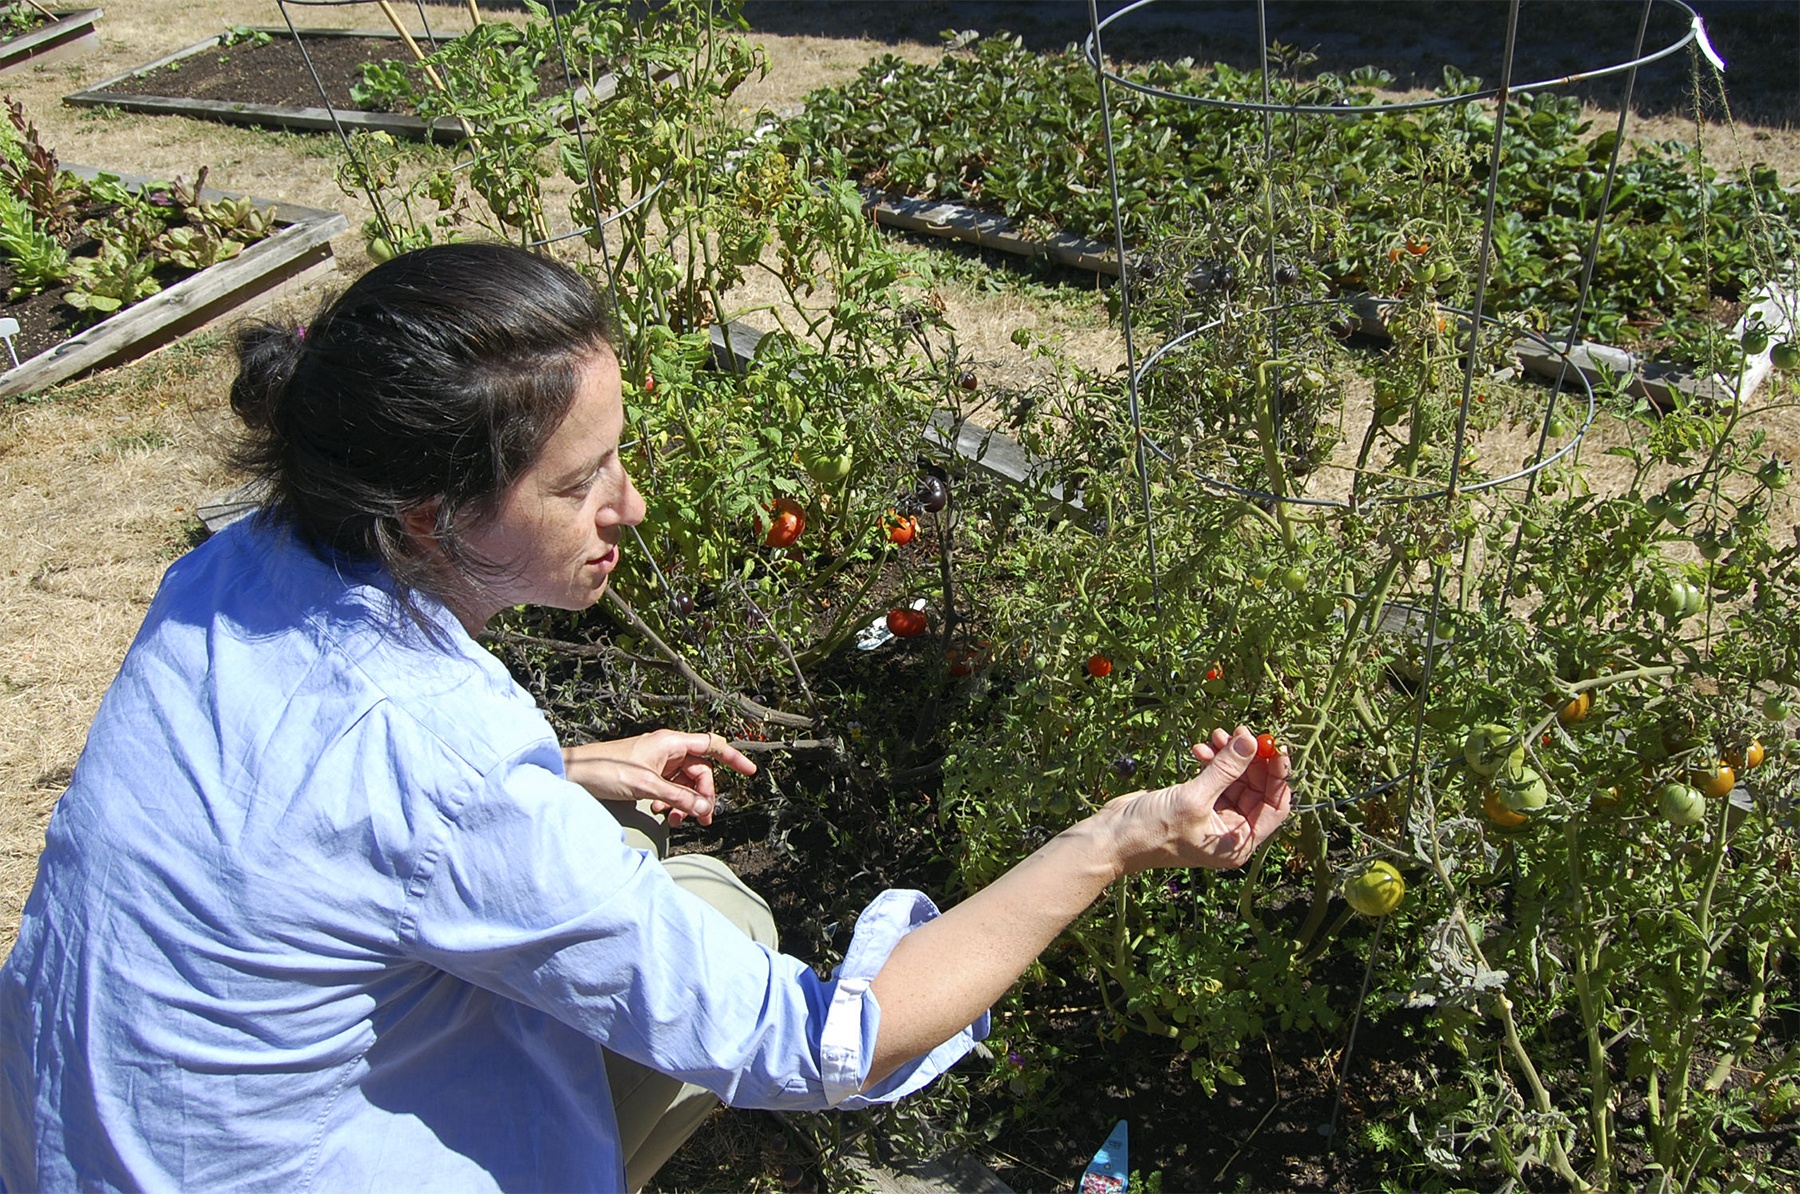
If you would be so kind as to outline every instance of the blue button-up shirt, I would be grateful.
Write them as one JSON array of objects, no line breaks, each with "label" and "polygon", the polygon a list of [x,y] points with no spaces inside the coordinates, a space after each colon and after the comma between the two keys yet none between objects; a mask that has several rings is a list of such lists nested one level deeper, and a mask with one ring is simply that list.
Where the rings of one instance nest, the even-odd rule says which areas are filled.
[{"label": "blue button-up shirt", "polygon": [[442,607],[425,603],[437,643],[400,615],[379,575],[320,558],[280,526],[256,522],[230,528],[172,566],[95,721],[70,787],[55,811],[17,945],[0,974],[0,1177],[8,1188],[621,1189],[624,1173],[599,1045],[753,1107],[821,1108],[887,1100],[924,1085],[986,1032],[986,1019],[868,1092],[861,1092],[880,1020],[869,983],[897,939],[936,910],[917,892],[888,892],[869,907],[833,980],[749,940],[622,839],[617,823],[564,774],[556,739],[531,700]]}]

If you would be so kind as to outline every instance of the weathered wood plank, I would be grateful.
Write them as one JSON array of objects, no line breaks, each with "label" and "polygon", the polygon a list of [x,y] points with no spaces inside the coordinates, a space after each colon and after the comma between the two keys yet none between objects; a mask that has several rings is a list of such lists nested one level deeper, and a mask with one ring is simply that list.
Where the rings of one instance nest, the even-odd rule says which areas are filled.
[{"label": "weathered wood plank", "polygon": [[1036,457],[1010,438],[947,409],[941,409],[933,413],[923,437],[951,453],[973,471],[1032,495],[1034,507],[1044,513],[1086,526],[1087,512],[1078,493],[1069,493],[1062,484],[1045,482],[1047,463]]},{"label": "weathered wood plank", "polygon": [[1058,231],[1044,240],[1023,236],[1009,219],[949,201],[914,199],[889,195],[864,188],[864,207],[878,222],[912,232],[943,237],[1020,256],[1047,257],[1061,264],[1117,277],[1120,271],[1111,245]]},{"label": "weathered wood plank", "polygon": [[99,41],[95,24],[104,13],[103,9],[95,7],[75,10],[51,10],[58,19],[28,33],[9,39],[0,45],[0,74],[24,67],[45,64],[84,54],[98,48]]},{"label": "weathered wood plank", "polygon": [[931,1161],[899,1170],[886,1168],[860,1157],[849,1157],[849,1165],[879,1194],[1013,1194],[1012,1189],[989,1168],[977,1160],[967,1157],[955,1162]]},{"label": "weathered wood plank", "polygon": [[201,501],[196,508],[196,514],[209,534],[215,534],[226,527],[248,516],[258,509],[261,503],[263,491],[255,482],[246,482],[229,491]]},{"label": "weathered wood plank", "polygon": [[[347,220],[338,212],[256,200],[260,205],[276,207],[277,220],[285,226],[272,236],[245,249],[238,257],[205,269],[0,374],[0,400],[37,391],[87,371],[118,362],[164,343],[267,291],[297,274],[331,260],[330,237],[349,230]],[[100,172],[87,167],[69,166],[69,171],[90,179]],[[125,184],[139,187],[151,180],[120,175]],[[209,188],[201,194],[212,200],[228,194]]]}]

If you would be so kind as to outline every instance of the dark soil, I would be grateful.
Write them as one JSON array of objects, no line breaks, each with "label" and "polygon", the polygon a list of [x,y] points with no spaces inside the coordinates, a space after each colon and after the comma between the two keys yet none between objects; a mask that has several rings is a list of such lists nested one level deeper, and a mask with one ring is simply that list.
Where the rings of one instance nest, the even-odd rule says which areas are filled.
[{"label": "dark soil", "polygon": [[52,22],[55,18],[21,6],[21,11],[7,13],[0,23],[0,47],[14,39],[36,31]]},{"label": "dark soil", "polygon": [[[347,111],[362,109],[352,98],[350,89],[361,81],[363,64],[378,61],[410,61],[410,55],[398,37],[305,35],[303,53],[292,38],[282,34],[261,45],[247,42],[198,53],[154,70],[142,71],[107,87],[109,93],[195,99],[291,108],[321,106],[320,88],[331,109]],[[563,90],[562,64],[546,62],[538,68],[540,95]],[[431,53],[431,43],[420,40],[421,49]]]},{"label": "dark soil", "polygon": [[[6,301],[0,308],[0,314],[16,319],[20,325],[20,332],[13,337],[12,348],[21,363],[58,345],[87,326],[81,312],[63,302],[64,287],[57,286],[32,296]],[[9,265],[0,260],[0,293],[9,293],[15,279]],[[12,359],[0,351],[0,371],[13,366]]]}]

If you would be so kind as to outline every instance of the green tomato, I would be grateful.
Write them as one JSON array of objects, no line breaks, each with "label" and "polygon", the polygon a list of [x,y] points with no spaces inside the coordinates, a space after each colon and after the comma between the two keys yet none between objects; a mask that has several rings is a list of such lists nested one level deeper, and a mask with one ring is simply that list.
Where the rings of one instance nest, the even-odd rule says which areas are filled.
[{"label": "green tomato", "polygon": [[1702,529],[1694,534],[1693,538],[1696,548],[1703,559],[1707,561],[1715,561],[1723,554],[1724,546],[1718,533],[1711,529]]},{"label": "green tomato", "polygon": [[1769,694],[1762,703],[1762,712],[1770,721],[1780,723],[1787,721],[1792,716],[1792,705],[1782,694]]},{"label": "green tomato", "polygon": [[1792,372],[1800,369],[1800,345],[1793,341],[1784,341],[1775,345],[1771,351],[1771,360],[1775,368],[1783,372]]},{"label": "green tomato", "polygon": [[1767,351],[1771,339],[1765,327],[1754,326],[1745,329],[1741,335],[1741,346],[1747,355],[1755,356]]},{"label": "green tomato", "polygon": [[367,248],[368,256],[378,264],[391,260],[397,253],[388,238],[380,236],[375,236],[368,241]]},{"label": "green tomato", "polygon": [[1491,778],[1504,768],[1509,774],[1524,767],[1524,746],[1522,740],[1512,727],[1495,723],[1476,726],[1466,737],[1464,747],[1464,759],[1471,772],[1484,778]]},{"label": "green tomato", "polygon": [[1379,917],[1387,915],[1398,908],[1405,895],[1405,882],[1396,868],[1386,861],[1376,861],[1344,884],[1344,897],[1353,910],[1364,916]]},{"label": "green tomato", "polygon": [[801,461],[809,476],[819,484],[830,484],[840,481],[850,473],[853,462],[852,452],[848,449],[836,453],[822,448],[802,449]]},{"label": "green tomato", "polygon": [[1684,615],[1691,615],[1700,613],[1705,605],[1706,596],[1704,590],[1694,584],[1685,584],[1683,596],[1684,600],[1683,611]]},{"label": "green tomato", "polygon": [[1496,788],[1501,802],[1512,812],[1526,814],[1541,810],[1548,802],[1548,790],[1545,781],[1537,771],[1529,767],[1521,767],[1507,773],[1496,781]]},{"label": "green tomato", "polygon": [[1690,599],[1688,595],[1689,585],[1682,581],[1672,581],[1658,596],[1656,602],[1656,611],[1666,619],[1678,620],[1686,616]]},{"label": "green tomato", "polygon": [[1292,593],[1297,594],[1305,592],[1308,586],[1309,578],[1305,570],[1297,566],[1286,569],[1281,575],[1280,579],[1282,586]]},{"label": "green tomato", "polygon": [[1705,799],[1698,790],[1686,784],[1671,782],[1661,785],[1655,793],[1659,814],[1673,826],[1684,827],[1696,825],[1705,818]]},{"label": "green tomato", "polygon": [[1758,481],[1772,490],[1777,491],[1785,489],[1790,481],[1789,471],[1785,464],[1777,458],[1772,458],[1759,467],[1756,474]]}]

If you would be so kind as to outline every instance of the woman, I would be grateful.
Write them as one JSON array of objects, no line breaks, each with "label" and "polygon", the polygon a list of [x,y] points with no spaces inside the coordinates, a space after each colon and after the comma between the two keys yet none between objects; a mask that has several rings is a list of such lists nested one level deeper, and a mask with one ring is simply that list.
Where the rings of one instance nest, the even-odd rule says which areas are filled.
[{"label": "woman", "polygon": [[403,255],[367,273],[303,330],[260,326],[241,333],[232,402],[248,428],[243,459],[270,492],[263,515],[222,532],[171,567],[96,721],[53,820],[16,947],[0,976],[0,1175],[7,1187],[635,1189],[698,1120],[697,1088],[737,1105],[817,1109],[892,1100],[929,1082],[985,1031],[985,1009],[1111,880],[1153,866],[1239,866],[1287,815],[1286,760],[1257,761],[1246,729],[1196,746],[1203,771],[1183,785],[1115,800],[943,916],[918,892],[886,892],[862,914],[843,964],[829,982],[774,949],[765,910],[726,870],[691,860],[684,876],[630,845],[608,809],[638,802],[708,823],[715,763],[749,774],[752,764],[717,736],[669,733],[562,749],[529,698],[473,639],[497,611],[522,602],[576,610],[597,601],[644,506],[620,460],[621,380],[600,304],[580,276],[504,246],[452,245]]}]

